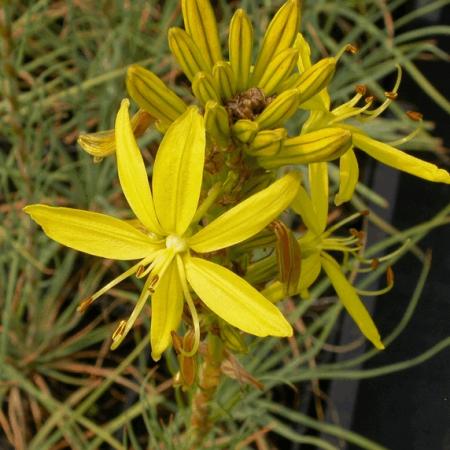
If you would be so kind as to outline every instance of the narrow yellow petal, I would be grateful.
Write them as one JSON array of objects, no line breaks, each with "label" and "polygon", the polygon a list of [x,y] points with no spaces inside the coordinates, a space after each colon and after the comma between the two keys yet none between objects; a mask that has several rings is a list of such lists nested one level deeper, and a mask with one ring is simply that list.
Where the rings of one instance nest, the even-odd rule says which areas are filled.
[{"label": "narrow yellow petal", "polygon": [[302,259],[301,264],[301,270],[300,277],[298,285],[298,292],[301,293],[308,290],[312,284],[316,281],[321,271],[321,267],[320,252],[315,252]]},{"label": "narrow yellow petal", "polygon": [[320,162],[320,163],[309,164],[309,179],[311,198],[318,222],[322,231],[325,230],[328,217],[328,193],[329,189],[328,170],[328,166],[326,162]]},{"label": "narrow yellow petal", "polygon": [[116,152],[119,178],[122,189],[128,203],[138,219],[151,231],[158,234],[162,231],[155,214],[154,206],[144,162],[137,144],[132,130],[128,111],[129,105],[129,101],[124,99],[117,115],[115,127],[116,139]]},{"label": "narrow yellow petal", "polygon": [[188,281],[194,290],[206,306],[225,321],[247,333],[262,337],[270,335],[283,337],[292,335],[292,328],[277,308],[244,280],[229,270],[217,264],[198,258],[186,258],[185,263],[186,273]]},{"label": "narrow yellow petal", "polygon": [[171,331],[176,331],[180,323],[183,309],[183,295],[176,264],[174,260],[169,266],[160,281],[152,298],[151,305],[151,337],[152,357],[155,361],[159,360],[161,355],[171,343]]},{"label": "narrow yellow petal", "polygon": [[325,271],[342,303],[361,331],[373,344],[377,349],[384,349],[384,345],[381,341],[379,333],[375,325],[366,308],[360,299],[353,287],[342,273],[338,264],[332,257],[326,254],[322,254],[321,259],[322,266]]},{"label": "narrow yellow petal", "polygon": [[180,235],[184,233],[189,225],[195,213],[197,207],[201,189],[205,151],[205,131],[203,119],[195,107],[191,107],[182,116],[173,123],[166,133],[157,152],[153,172],[153,183],[154,203],[158,219],[166,234],[174,233]]},{"label": "narrow yellow petal", "polygon": [[213,251],[228,247],[244,240],[256,234],[276,218],[283,210],[289,206],[296,194],[299,183],[299,175],[294,173],[289,173],[265,189],[253,195],[226,212],[202,229],[188,240],[188,245],[196,251],[201,253]]},{"label": "narrow yellow petal", "polygon": [[297,63],[298,69],[301,74],[311,67],[312,63],[311,62],[311,50],[308,42],[304,37],[302,33],[298,33],[293,47],[299,50],[299,57]]},{"label": "narrow yellow petal", "polygon": [[[93,133],[80,133],[77,143],[81,146],[83,150],[95,157],[101,159],[114,153],[116,145],[115,138],[115,133],[114,128],[110,130],[106,130]],[[138,137],[143,134],[155,119],[144,110],[140,109],[131,119],[131,125],[135,136]]]},{"label": "narrow yellow petal", "polygon": [[256,86],[260,80],[272,58],[282,51],[292,46],[297,35],[300,22],[301,12],[299,0],[288,0],[278,11],[270,23],[264,37],[263,41],[254,69],[251,79],[251,85]]},{"label": "narrow yellow petal", "polygon": [[297,193],[291,205],[292,209],[298,214],[300,215],[305,226],[317,236],[319,236],[324,231],[322,222],[318,218],[317,214],[310,197],[306,191],[303,186],[300,185],[298,189]]},{"label": "narrow yellow petal", "polygon": [[230,22],[229,41],[229,55],[231,67],[236,79],[238,92],[242,92],[247,89],[252,61],[253,39],[253,28],[250,20],[246,14],[242,9],[238,9],[234,14]]},{"label": "narrow yellow petal", "polygon": [[160,247],[153,243],[150,238],[136,228],[124,221],[113,217],[98,213],[63,207],[54,207],[37,204],[25,207],[24,210],[35,222],[39,224],[50,238],[66,246],[93,255],[118,260],[127,260],[140,259],[148,256]]},{"label": "narrow yellow petal", "polygon": [[354,151],[350,149],[340,157],[340,167],[339,192],[336,194],[334,202],[338,206],[345,202],[351,200],[359,178],[359,171],[358,162]]},{"label": "narrow yellow petal", "polygon": [[410,155],[387,144],[373,139],[363,134],[357,133],[353,133],[353,141],[354,145],[382,163],[415,176],[422,178],[429,181],[446,183],[450,185],[450,175],[446,170],[438,168],[437,166]]},{"label": "narrow yellow petal", "polygon": [[214,12],[209,0],[182,0],[181,5],[185,28],[188,34],[191,35],[202,53],[208,61],[211,67],[218,61],[222,59],[220,42],[217,23],[214,14]]}]

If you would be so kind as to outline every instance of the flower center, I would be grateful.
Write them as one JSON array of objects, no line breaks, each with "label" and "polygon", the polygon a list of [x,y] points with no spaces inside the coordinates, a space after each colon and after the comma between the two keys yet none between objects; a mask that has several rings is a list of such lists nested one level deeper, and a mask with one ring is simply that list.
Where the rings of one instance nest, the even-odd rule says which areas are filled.
[{"label": "flower center", "polygon": [[188,247],[185,239],[176,235],[169,235],[166,239],[166,248],[171,248],[176,252],[174,253],[179,253],[187,251]]}]

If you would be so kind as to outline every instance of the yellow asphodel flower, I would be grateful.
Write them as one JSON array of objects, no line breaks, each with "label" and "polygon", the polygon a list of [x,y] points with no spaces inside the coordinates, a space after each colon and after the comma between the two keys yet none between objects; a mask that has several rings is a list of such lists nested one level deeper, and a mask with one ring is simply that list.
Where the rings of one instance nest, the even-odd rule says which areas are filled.
[{"label": "yellow asphodel flower", "polygon": [[195,108],[190,108],[170,126],[158,150],[154,166],[151,191],[143,159],[134,137],[128,111],[129,101],[124,99],[117,116],[115,130],[119,180],[128,203],[140,223],[135,227],[129,222],[98,213],[68,208],[33,205],[24,209],[42,228],[49,237],[67,246],[92,255],[119,260],[140,260],[135,265],[87,299],[80,307],[84,309],[105,292],[129,276],[146,277],[144,288],[129,319],[121,322],[114,334],[112,348],[116,348],[127,334],[150,296],[152,308],[151,333],[152,356],[156,361],[171,342],[171,331],[178,329],[185,299],[193,318],[197,348],[199,339],[199,322],[189,286],[210,310],[232,325],[248,333],[258,336],[291,336],[292,328],[277,308],[244,280],[226,268],[198,256],[228,247],[247,239],[260,231],[273,220],[291,203],[299,185],[298,177],[294,174],[287,174],[267,188],[253,195],[220,216],[198,231],[198,225],[192,222],[196,212],[201,190],[205,152],[205,132],[203,118]]},{"label": "yellow asphodel flower", "polygon": [[[355,96],[347,102],[335,108],[331,108],[330,96],[325,88],[300,107],[311,110],[310,116],[301,129],[305,137],[330,129],[345,131],[351,136],[351,143],[340,157],[340,187],[334,201],[338,205],[351,199],[359,177],[358,162],[354,151],[354,147],[359,149],[386,165],[432,182],[450,183],[450,175],[447,171],[427,162],[401,151],[393,146],[406,141],[413,137],[417,131],[396,143],[385,143],[369,137],[363,130],[356,126],[356,119],[363,123],[374,119],[387,109],[393,100],[397,98],[397,93],[401,79],[401,70],[399,66],[399,74],[395,85],[392,91],[386,93],[386,100],[375,109],[371,108],[374,101],[374,97],[365,97],[367,89],[363,86],[357,87]],[[306,70],[311,67],[310,46],[300,33],[295,44],[300,52],[298,65],[300,70]],[[411,118],[420,120],[420,115],[410,114]],[[361,107],[356,107],[364,98],[365,104]],[[346,122],[350,120],[354,121],[350,124]]]},{"label": "yellow asphodel flower", "polygon": [[[361,331],[378,349],[384,349],[379,333],[365,306],[360,299],[357,291],[343,274],[339,263],[327,252],[332,251],[354,254],[359,250],[358,238],[353,236],[348,238],[333,237],[332,232],[342,223],[327,230],[328,204],[328,177],[327,162],[311,164],[309,168],[310,196],[301,185],[291,206],[301,217],[308,229],[307,233],[298,240],[302,254],[302,270],[297,291],[301,293],[309,288],[318,277],[323,268],[342,303]],[[284,297],[283,288],[280,282],[276,282],[264,289],[263,294],[274,302]]]}]

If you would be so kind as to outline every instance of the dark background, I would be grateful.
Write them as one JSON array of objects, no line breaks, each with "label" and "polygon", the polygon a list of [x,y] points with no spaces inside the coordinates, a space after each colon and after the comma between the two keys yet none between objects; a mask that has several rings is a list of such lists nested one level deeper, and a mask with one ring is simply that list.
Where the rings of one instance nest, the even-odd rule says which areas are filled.
[{"label": "dark background", "polygon": [[[352,430],[368,437],[393,450],[450,450],[450,355],[447,349],[425,363],[405,371],[373,379],[363,380],[359,383],[357,397],[353,412]],[[435,229],[420,243],[423,249],[432,248],[432,268],[419,304],[411,321],[400,337],[386,351],[364,365],[368,369],[395,363],[415,357],[449,335],[450,325],[450,235],[448,227]],[[450,190],[448,185],[434,184],[401,173],[392,222],[394,226],[403,229],[427,220],[448,204]],[[382,335],[386,335],[399,321],[416,284],[421,268],[417,259],[408,255],[395,265],[395,287],[390,293],[379,298],[376,304],[374,318]],[[401,87],[401,96],[414,101],[426,118],[436,123],[436,136],[443,137],[445,147],[450,148],[449,116],[432,102],[406,76]],[[450,91],[448,83],[449,69],[447,62],[419,62],[418,66],[430,80],[448,99]],[[424,25],[450,23],[450,7],[446,7],[440,15],[430,16]],[[440,46],[448,52],[450,48],[450,39],[440,39]],[[415,2],[408,2],[411,9]],[[348,446],[352,450],[359,447]]]}]

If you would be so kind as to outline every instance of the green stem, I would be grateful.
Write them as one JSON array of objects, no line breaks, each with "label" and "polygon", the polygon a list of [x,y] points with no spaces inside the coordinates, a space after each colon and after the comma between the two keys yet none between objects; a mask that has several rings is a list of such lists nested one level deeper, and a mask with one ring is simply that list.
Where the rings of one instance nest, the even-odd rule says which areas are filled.
[{"label": "green stem", "polygon": [[221,364],[225,355],[222,342],[219,337],[209,332],[208,339],[208,347],[200,373],[200,378],[197,391],[194,396],[192,402],[192,410],[190,432],[192,439],[192,450],[196,449],[200,449],[205,438],[213,425],[211,418],[211,403],[213,399],[220,382],[221,374]]}]

